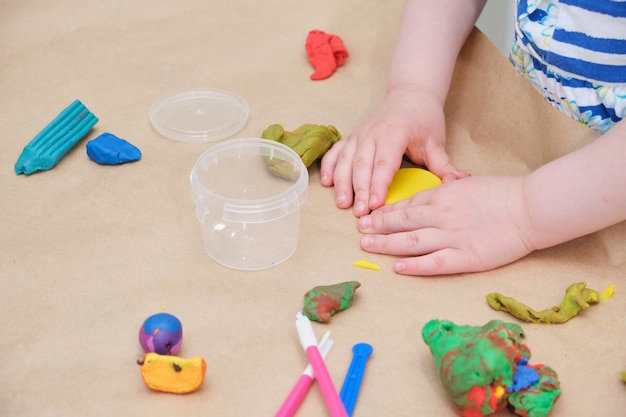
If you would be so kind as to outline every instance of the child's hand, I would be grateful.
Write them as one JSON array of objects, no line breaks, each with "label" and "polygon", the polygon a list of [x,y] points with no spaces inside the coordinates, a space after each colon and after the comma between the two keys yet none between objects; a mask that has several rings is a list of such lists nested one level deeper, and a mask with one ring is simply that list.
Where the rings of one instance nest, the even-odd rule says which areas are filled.
[{"label": "child's hand", "polygon": [[445,123],[441,101],[433,94],[426,89],[418,86],[401,85],[389,91],[385,100],[380,108],[349,135],[335,144],[326,154],[322,160],[321,171],[321,183],[326,186],[335,186],[335,196],[337,207],[347,208],[353,205],[354,216],[362,216],[383,205],[386,198],[388,188],[393,176],[400,166],[404,153],[415,163],[425,165],[445,182],[467,176],[453,166],[445,150]]},{"label": "child's hand", "polygon": [[369,252],[412,257],[397,260],[393,266],[397,273],[409,275],[435,275],[482,271],[498,267],[522,258],[536,249],[531,242],[532,229],[524,200],[524,177],[470,177],[421,192],[411,198],[382,208],[360,218],[358,224],[360,231],[366,234],[361,239],[362,248]]}]

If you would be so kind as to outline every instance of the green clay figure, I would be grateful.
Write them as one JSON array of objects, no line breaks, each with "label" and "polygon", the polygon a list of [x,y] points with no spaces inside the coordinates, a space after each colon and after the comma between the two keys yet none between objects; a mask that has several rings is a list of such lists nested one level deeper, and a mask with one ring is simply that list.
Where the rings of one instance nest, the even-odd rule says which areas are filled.
[{"label": "green clay figure", "polygon": [[530,357],[530,349],[520,341],[524,335],[520,325],[495,320],[478,327],[457,325],[450,321],[440,320],[431,320],[422,328],[422,337],[433,355],[438,375],[446,390],[453,400],[458,413],[464,417],[479,417],[491,414],[510,406],[514,408],[516,414],[527,417],[546,417],[560,395],[559,383],[556,373],[550,368],[544,365],[531,365],[527,362]]},{"label": "green clay figure", "polygon": [[[335,143],[340,140],[341,136],[335,127],[331,125],[326,126],[307,123],[301,126],[292,132],[285,131],[283,127],[279,124],[274,124],[265,129],[261,136],[262,138],[279,142],[293,149],[301,158],[304,164],[307,168],[316,160],[322,157],[330,148]],[[265,159],[271,171],[276,175],[284,178],[291,179],[293,175],[293,167],[289,163],[282,161],[275,163],[267,158]]]},{"label": "green clay figure", "polygon": [[308,291],[304,296],[304,307],[302,312],[310,319],[318,322],[327,323],[330,321],[330,317],[339,311],[346,309],[352,305],[353,300],[356,290],[361,284],[355,281],[351,281],[333,285],[325,286],[318,286]]},{"label": "green clay figure", "polygon": [[594,290],[586,288],[586,282],[580,282],[571,285],[566,289],[565,296],[560,305],[539,311],[536,311],[510,297],[506,297],[498,293],[491,293],[486,296],[488,304],[495,310],[504,311],[517,318],[528,322],[541,323],[564,323],[578,314],[580,310],[587,308],[593,303],[599,303],[599,294]]}]

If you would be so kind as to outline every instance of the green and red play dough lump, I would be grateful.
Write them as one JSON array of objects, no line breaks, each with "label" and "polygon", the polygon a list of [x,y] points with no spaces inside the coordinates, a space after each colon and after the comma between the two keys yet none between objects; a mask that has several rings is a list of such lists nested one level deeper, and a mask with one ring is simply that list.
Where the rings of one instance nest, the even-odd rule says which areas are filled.
[{"label": "green and red play dough lump", "polygon": [[464,417],[479,417],[488,415],[503,409],[509,405],[513,407],[516,414],[527,417],[546,417],[560,395],[559,382],[555,371],[544,365],[530,365],[528,361],[531,355],[528,347],[520,341],[524,335],[520,324],[493,320],[483,326],[469,326],[457,325],[450,321],[442,320],[431,320],[422,328],[422,338],[429,347],[434,358],[437,372],[446,390],[453,400],[459,414]]},{"label": "green and red play dough lump", "polygon": [[332,315],[339,311],[346,309],[352,305],[356,290],[360,287],[361,283],[354,281],[350,281],[337,284],[324,286],[317,286],[305,293],[304,298],[304,307],[302,312],[311,320],[319,322],[328,323]]}]

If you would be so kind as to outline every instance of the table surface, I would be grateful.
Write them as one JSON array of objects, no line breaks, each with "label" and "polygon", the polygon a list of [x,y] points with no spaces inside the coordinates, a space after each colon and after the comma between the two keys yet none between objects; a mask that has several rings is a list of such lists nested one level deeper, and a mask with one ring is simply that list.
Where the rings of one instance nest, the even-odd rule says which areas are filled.
[{"label": "table surface", "polygon": [[[3,130],[0,158],[0,225],[1,333],[4,346],[0,358],[0,416],[136,415],[218,416],[267,416],[275,413],[307,363],[297,337],[294,320],[305,292],[316,286],[354,280],[361,282],[353,307],[334,316],[328,325],[313,323],[317,336],[330,328],[335,344],[327,359],[329,373],[338,388],[348,368],[353,344],[366,341],[374,346],[354,416],[455,416],[455,412],[436,376],[432,356],[421,338],[421,327],[432,318],[448,319],[460,324],[482,325],[492,319],[517,320],[488,308],[484,295],[494,291],[513,296],[540,310],[559,303],[567,285],[584,280],[597,291],[615,283],[616,294],[563,325],[523,324],[533,363],[547,363],[559,373],[563,394],[553,410],[552,416],[622,415],[626,407],[626,386],[619,379],[619,371],[626,370],[624,278],[626,255],[626,225],[622,224],[532,255],[511,265],[483,273],[427,278],[396,276],[392,271],[393,257],[362,253],[354,216],[333,206],[333,189],[320,186],[318,166],[311,166],[308,199],[302,207],[299,248],[289,260],[271,269],[254,272],[235,271],[216,264],[205,254],[189,188],[189,173],[197,157],[213,143],[187,144],[163,138],[151,126],[147,112],[154,101],[185,90],[214,89],[238,94],[250,104],[250,119],[236,137],[257,137],[269,124],[282,123],[289,131],[304,123],[334,124],[345,136],[381,99],[402,7],[401,2],[316,1],[295,3],[283,0],[206,2],[198,0],[162,1],[102,1],[42,0],[15,2],[0,0],[0,95],[0,124]],[[457,166],[474,174],[521,175],[596,138],[595,134],[551,108],[516,72],[485,36],[475,30],[460,55],[446,108],[449,151]],[[136,361],[143,354],[136,335],[143,319],[162,310],[177,315],[183,323],[185,336],[180,356],[203,356],[208,364],[205,383],[198,392],[183,396],[153,392],[143,384]],[[98,124],[54,169],[27,176],[14,174],[13,165],[25,145],[73,99],[79,99],[100,118]],[[307,32],[317,28],[341,36],[351,56],[328,80],[314,82],[303,47]],[[138,146],[144,155],[139,162],[117,166],[100,166],[86,157],[85,142],[108,131]],[[320,390],[314,384],[296,416],[327,416]],[[351,266],[359,258],[381,265],[380,272]]]}]

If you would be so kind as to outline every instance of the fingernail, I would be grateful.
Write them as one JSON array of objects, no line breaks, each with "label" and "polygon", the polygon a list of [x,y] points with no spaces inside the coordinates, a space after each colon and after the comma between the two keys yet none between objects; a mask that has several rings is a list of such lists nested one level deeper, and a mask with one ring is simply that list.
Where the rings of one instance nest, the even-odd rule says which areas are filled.
[{"label": "fingernail", "polygon": [[366,206],[364,202],[362,201],[358,201],[355,205],[355,211],[360,212],[358,213],[365,212],[366,210]]},{"label": "fingernail", "polygon": [[336,197],[336,204],[339,205],[340,205],[346,201],[346,195],[343,193],[339,193]]},{"label": "fingernail", "polygon": [[363,249],[367,249],[371,247],[373,242],[372,242],[373,240],[371,236],[367,235],[368,236],[364,236],[361,240],[361,245]]},{"label": "fingernail", "polygon": [[405,262],[399,261],[394,264],[394,271],[399,272],[401,272],[405,270],[406,266]]},{"label": "fingernail", "polygon": [[320,179],[321,183],[324,184],[326,183],[328,179],[328,175],[324,173],[322,173]]},{"label": "fingernail", "polygon": [[358,221],[358,225],[360,230],[366,230],[370,228],[371,226],[371,217],[368,215],[361,217]]},{"label": "fingernail", "polygon": [[376,195],[372,195],[369,200],[369,204],[370,208],[375,206],[378,202],[378,197]]}]

